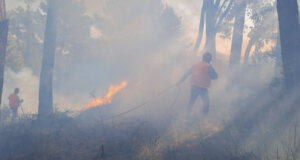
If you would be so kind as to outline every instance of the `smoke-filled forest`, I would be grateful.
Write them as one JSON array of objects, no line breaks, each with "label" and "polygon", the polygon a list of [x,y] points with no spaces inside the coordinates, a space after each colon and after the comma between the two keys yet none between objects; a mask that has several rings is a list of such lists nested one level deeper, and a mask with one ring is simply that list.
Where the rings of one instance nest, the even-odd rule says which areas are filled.
[{"label": "smoke-filled forest", "polygon": [[0,0],[0,160],[7,160],[300,160],[300,33],[299,0]]}]

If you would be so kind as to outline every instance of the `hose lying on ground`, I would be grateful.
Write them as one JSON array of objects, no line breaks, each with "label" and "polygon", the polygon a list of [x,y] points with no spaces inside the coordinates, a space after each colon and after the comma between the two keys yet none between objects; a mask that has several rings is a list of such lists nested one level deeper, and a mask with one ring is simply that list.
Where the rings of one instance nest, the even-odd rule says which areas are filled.
[{"label": "hose lying on ground", "polygon": [[[161,96],[166,92],[171,89],[175,87],[179,89],[178,90],[175,98],[171,104],[168,108],[169,112],[174,105],[175,105],[180,94],[180,87],[179,87],[175,85],[172,85],[168,87],[163,90],[158,94],[150,99],[144,102],[139,105],[137,105],[137,106],[125,111],[118,114],[112,116],[105,119],[103,120],[105,121],[114,119],[130,113],[141,108],[145,107],[146,104],[148,104],[157,98]],[[169,113],[168,111],[168,115]]]}]

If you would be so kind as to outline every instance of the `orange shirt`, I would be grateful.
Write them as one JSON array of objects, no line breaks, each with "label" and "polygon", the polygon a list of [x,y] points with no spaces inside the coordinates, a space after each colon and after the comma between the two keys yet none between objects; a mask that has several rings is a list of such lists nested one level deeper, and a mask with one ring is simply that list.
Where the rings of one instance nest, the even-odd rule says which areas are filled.
[{"label": "orange shirt", "polygon": [[9,98],[9,105],[11,108],[15,108],[19,107],[20,103],[19,100],[19,96],[18,98],[17,94],[14,93],[10,95]]},{"label": "orange shirt", "polygon": [[209,76],[207,71],[210,66],[210,64],[205,62],[199,62],[195,64],[194,64],[192,68],[191,83],[192,86],[196,86],[205,88],[209,88],[211,83],[211,78]]}]

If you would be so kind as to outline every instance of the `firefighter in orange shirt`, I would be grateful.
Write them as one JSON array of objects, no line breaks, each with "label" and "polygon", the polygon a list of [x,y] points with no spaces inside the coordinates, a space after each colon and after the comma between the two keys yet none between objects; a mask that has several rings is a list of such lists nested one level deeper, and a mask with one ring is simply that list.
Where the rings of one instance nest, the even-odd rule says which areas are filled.
[{"label": "firefighter in orange shirt", "polygon": [[19,88],[15,88],[14,93],[11,94],[8,99],[9,99],[9,104],[10,108],[12,111],[12,120],[15,121],[17,119],[18,115],[18,109],[20,106],[20,105],[23,101],[23,100],[19,98],[18,93],[19,95]]},{"label": "firefighter in orange shirt", "polygon": [[211,81],[212,80],[214,80],[218,78],[218,76],[215,70],[210,63],[212,59],[212,57],[211,53],[206,52],[203,56],[202,61],[195,64],[188,70],[177,84],[177,86],[178,86],[190,76],[191,76],[191,93],[189,103],[188,105],[189,113],[193,106],[198,96],[200,95],[203,105],[203,113],[206,114],[209,112],[209,103],[208,88],[210,87]]}]

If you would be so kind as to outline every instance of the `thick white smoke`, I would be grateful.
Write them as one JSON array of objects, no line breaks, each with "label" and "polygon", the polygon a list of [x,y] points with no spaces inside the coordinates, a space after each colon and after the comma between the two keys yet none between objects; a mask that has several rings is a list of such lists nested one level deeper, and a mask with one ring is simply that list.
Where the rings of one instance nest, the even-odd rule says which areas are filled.
[{"label": "thick white smoke", "polygon": [[[5,75],[3,91],[3,103],[2,107],[8,107],[8,99],[9,95],[13,93],[15,88],[19,88],[20,89],[20,93],[19,94],[20,98],[24,99],[24,101],[22,105],[23,111],[24,109],[25,114],[30,114],[37,113],[38,103],[38,97],[39,77],[35,76],[30,69],[26,68],[23,69],[17,73],[9,69],[5,70]],[[21,109],[20,111],[19,109],[19,113],[22,113]]]}]

